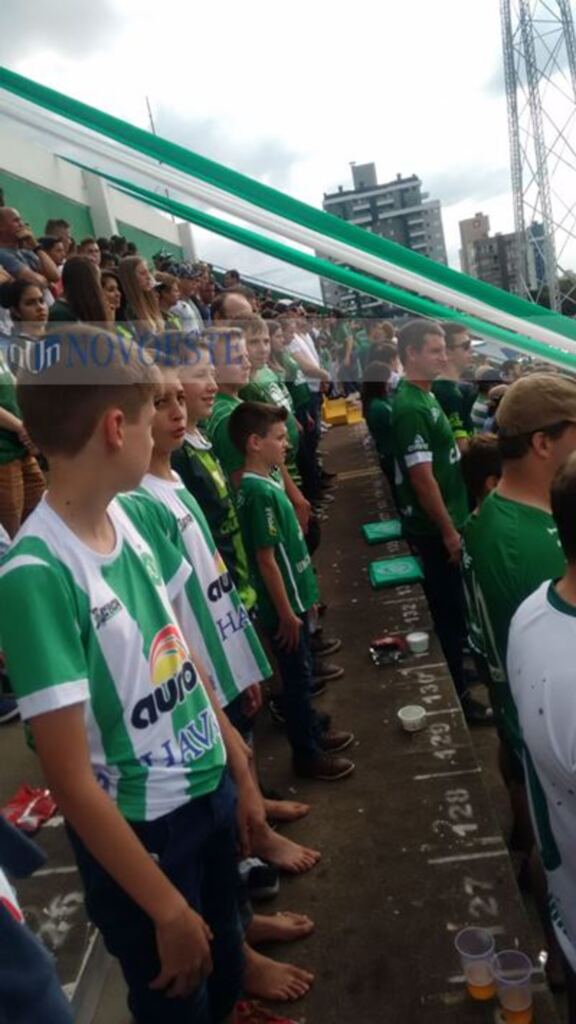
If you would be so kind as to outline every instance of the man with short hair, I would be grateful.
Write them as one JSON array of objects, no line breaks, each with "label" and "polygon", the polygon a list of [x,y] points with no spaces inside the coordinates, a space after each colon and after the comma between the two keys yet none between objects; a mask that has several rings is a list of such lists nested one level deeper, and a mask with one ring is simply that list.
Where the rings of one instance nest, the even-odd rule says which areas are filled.
[{"label": "man with short hair", "polygon": [[464,531],[464,544],[485,644],[486,656],[492,682],[492,696],[495,719],[513,779],[522,783],[522,744],[516,709],[506,671],[506,658],[510,623],[520,604],[546,579],[564,574],[565,562],[550,508],[550,486],[558,468],[576,448],[576,382],[560,375],[536,374],[519,379],[508,389],[499,406],[496,418],[499,431],[499,446],[503,468],[501,481],[483,503],[472,528],[469,521]]},{"label": "man with short hair", "polygon": [[46,252],[42,251],[29,227],[25,224],[18,211],[8,207],[0,207],[0,265],[14,280],[23,280],[46,289],[48,282],[55,282],[59,280],[58,269]]},{"label": "man with short hair", "polygon": [[574,700],[574,653],[576,649],[576,457],[573,453],[558,472],[551,486],[551,510],[567,564],[561,579],[557,579],[558,566],[542,566],[543,583],[522,604],[514,616],[509,631],[507,673],[522,732],[526,781],[531,794],[531,817],[547,879],[548,898],[554,930],[565,959],[565,972],[570,1024],[576,1023],[576,813],[574,774],[574,740],[576,706]]},{"label": "man with short hair", "polygon": [[101,263],[101,251],[97,241],[91,237],[87,237],[80,242],[78,246],[78,255],[83,256],[93,262],[95,266],[99,267]]},{"label": "man with short hair", "polygon": [[241,283],[240,275],[238,271],[233,269],[227,271],[224,275],[223,281],[223,285],[225,289],[231,288]]},{"label": "man with short hair", "polygon": [[446,349],[443,329],[438,322],[417,319],[407,322],[398,335],[399,355],[405,371],[405,379],[397,394],[392,411],[392,440],[395,462],[398,503],[408,541],[421,560],[424,573],[424,588],[436,629],[459,697],[468,722],[486,723],[492,716],[467,691],[463,661],[463,649],[466,638],[465,603],[460,567],[461,543],[460,533],[468,514],[467,494],[459,466],[460,456],[449,422],[432,391],[432,383],[446,368]]},{"label": "man with short hair", "polygon": [[476,389],[462,381],[462,376],[465,370],[470,367],[472,359],[471,338],[469,331],[465,326],[457,322],[448,321],[441,325],[444,332],[446,348],[446,364],[441,374],[433,383],[432,390],[449,421],[456,443],[461,451],[466,449],[472,430],[472,425],[470,415]]},{"label": "man with short hair", "polygon": [[49,219],[46,223],[43,235],[56,237],[62,241],[65,247],[65,252],[67,256],[72,243],[71,226],[65,219],[60,218],[56,219]]},{"label": "man with short hair", "polygon": [[181,320],[183,332],[203,332],[205,325],[204,320],[195,300],[197,281],[204,271],[197,265],[184,262],[174,268],[173,273],[177,277],[180,294],[180,300],[171,308],[170,313],[174,314]]}]

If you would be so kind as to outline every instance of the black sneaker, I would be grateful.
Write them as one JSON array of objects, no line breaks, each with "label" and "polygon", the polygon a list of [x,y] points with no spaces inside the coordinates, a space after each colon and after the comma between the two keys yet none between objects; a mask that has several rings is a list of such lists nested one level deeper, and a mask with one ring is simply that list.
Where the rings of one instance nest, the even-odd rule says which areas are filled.
[{"label": "black sneaker", "polygon": [[350,732],[336,730],[327,732],[318,739],[318,744],[320,748],[324,753],[335,754],[345,750],[353,744],[354,740],[354,734]]},{"label": "black sneaker", "polygon": [[482,726],[493,726],[495,723],[493,709],[476,700],[468,693],[464,693],[460,699],[461,706],[466,720],[469,725]]},{"label": "black sneaker", "polygon": [[315,658],[313,665],[313,681],[316,682],[322,681],[323,682],[333,681],[341,678],[344,674],[344,669],[337,665]]},{"label": "black sneaker", "polygon": [[310,649],[312,653],[320,658],[337,653],[342,647],[342,641],[337,638],[324,638],[320,629],[310,636]]},{"label": "black sneaker", "polygon": [[310,698],[314,699],[320,696],[326,692],[327,686],[326,682],[320,679],[318,680],[313,679],[310,685],[309,692]]},{"label": "black sneaker", "polygon": [[319,753],[315,756],[293,758],[293,771],[299,777],[324,781],[335,781],[343,779],[351,775],[355,769],[355,764],[347,758],[335,756],[324,753]]},{"label": "black sneaker", "polygon": [[240,874],[246,886],[250,900],[256,902],[260,902],[275,898],[279,892],[279,874],[276,868],[271,865],[256,858],[250,858],[240,863]]}]

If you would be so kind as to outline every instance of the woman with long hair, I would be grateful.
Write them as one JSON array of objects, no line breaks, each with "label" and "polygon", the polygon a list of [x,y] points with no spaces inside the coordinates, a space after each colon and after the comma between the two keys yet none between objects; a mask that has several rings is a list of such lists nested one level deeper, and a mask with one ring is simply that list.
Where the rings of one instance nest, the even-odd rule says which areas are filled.
[{"label": "woman with long hair", "polygon": [[82,256],[73,256],[65,262],[62,275],[63,298],[55,302],[49,313],[49,322],[86,322],[100,324],[105,324],[109,317],[108,309],[105,303],[101,287],[99,270],[91,260]]},{"label": "woman with long hair", "polygon": [[118,276],[126,297],[126,304],[123,314],[124,320],[135,325],[138,333],[151,333],[156,334],[164,331],[164,322],[155,288],[155,280],[149,269],[145,260],[139,256],[131,256],[121,259],[118,268]]},{"label": "woman with long hair", "polygon": [[181,296],[178,279],[175,275],[165,272],[158,272],[156,275],[156,291],[158,298],[160,310],[163,317],[166,328],[175,330],[182,331],[183,327],[182,321],[178,315],[172,311],[174,306],[179,302]]},{"label": "woman with long hair", "polygon": [[[45,490],[45,481],[37,461],[32,453],[33,447],[23,424],[16,396],[15,378],[0,349],[0,523],[8,533],[10,537],[14,537],[25,518],[32,512]],[[10,311],[14,326],[10,350],[15,349],[17,355],[22,355],[24,343],[41,343],[46,323],[47,309],[42,288],[27,282],[15,281],[3,285],[0,289],[0,303]]]}]

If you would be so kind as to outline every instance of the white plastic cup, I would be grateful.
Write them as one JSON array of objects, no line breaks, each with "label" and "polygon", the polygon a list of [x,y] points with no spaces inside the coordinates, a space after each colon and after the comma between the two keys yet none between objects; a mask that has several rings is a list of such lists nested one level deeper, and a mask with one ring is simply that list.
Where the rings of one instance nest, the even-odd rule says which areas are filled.
[{"label": "white plastic cup", "polygon": [[495,944],[492,934],[486,930],[481,928],[468,927],[459,931],[455,938],[455,947],[459,955],[469,994],[476,1000],[485,1001],[494,997],[496,991],[493,972],[493,964]]},{"label": "white plastic cup", "polygon": [[419,654],[426,653],[429,648],[429,635],[425,632],[411,632],[406,637],[406,641],[412,654]]},{"label": "white plastic cup", "polygon": [[492,968],[498,996],[503,1013],[504,1019],[508,1024],[529,1024],[532,1020],[532,986],[531,982],[532,966],[530,958],[525,954],[517,950],[504,950],[493,957]]},{"label": "white plastic cup", "polygon": [[400,723],[404,730],[408,732],[415,732],[419,731],[425,727],[427,716],[426,709],[418,705],[408,705],[403,707],[398,711],[397,716]]}]

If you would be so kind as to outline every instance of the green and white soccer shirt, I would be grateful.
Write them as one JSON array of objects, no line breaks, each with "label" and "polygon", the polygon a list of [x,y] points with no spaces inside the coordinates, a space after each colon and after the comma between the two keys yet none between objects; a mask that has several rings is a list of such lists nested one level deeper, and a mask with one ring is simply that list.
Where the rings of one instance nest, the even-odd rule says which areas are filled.
[{"label": "green and white soccer shirt", "polygon": [[171,458],[172,466],[182,480],[187,490],[195,497],[207,520],[214,540],[231,573],[243,604],[249,612],[256,605],[256,593],[251,581],[247,558],[233,495],[232,489],[215,454],[211,443],[199,429],[187,432],[182,447],[173,452]]},{"label": "green and white soccer shirt", "polygon": [[285,463],[288,472],[296,484],[300,485],[302,481],[297,464],[297,459],[300,442],[300,432],[298,422],[294,414],[294,408],[291,396],[286,386],[275,371],[270,366],[264,366],[255,373],[250,382],[241,389],[240,396],[242,400],[262,402],[286,408],[288,414],[286,422],[288,446]]},{"label": "green and white soccer shirt", "polygon": [[546,872],[550,916],[560,944],[572,968],[576,970],[576,800],[575,754],[576,746],[576,702],[574,696],[574,656],[576,649],[576,608],[563,601],[552,582],[546,581],[522,604],[514,616],[510,627],[508,650],[508,675],[519,718],[524,744],[524,761],[533,822],[544,868]]},{"label": "green and white soccer shirt", "polygon": [[278,622],[278,616],[257,566],[256,553],[261,548],[273,547],[291,607],[296,614],[303,615],[318,599],[318,588],[310,557],[299,522],[281,483],[276,482],[272,477],[264,477],[255,473],[247,472],[243,475],[238,494],[238,511],[248,554],[255,569],[259,611],[264,625],[274,629]]},{"label": "green and white soccer shirt", "polygon": [[171,604],[190,576],[190,566],[166,537],[152,501],[134,517],[131,499],[116,498],[107,511],[117,537],[113,552],[103,556],[81,542],[44,498],[26,521],[0,567],[0,605],[2,609],[2,639],[8,669],[24,719],[83,702],[91,762],[96,778],[129,821],[151,820],[217,788],[227,758],[218,724]]},{"label": "green and white soccer shirt", "polygon": [[170,482],[147,473],[140,488],[161,503],[170,516],[168,526],[170,539],[180,548],[193,570],[180,594],[174,599],[177,612],[187,638],[204,662],[214,686],[221,706],[226,706],[250,685],[271,676],[272,670],[224,561],[217,549],[206,519],[197,501],[187,490],[177,473]]},{"label": "green and white soccer shirt", "polygon": [[547,511],[503,497],[494,490],[484,501],[477,515],[470,517],[463,531],[463,543],[467,585],[482,630],[484,650],[493,684],[492,701],[497,724],[510,744],[519,752],[521,747],[516,708],[511,693],[506,671],[506,659],[510,622],[521,603],[546,579],[563,576],[565,568],[565,559],[559,542],[557,528],[551,515]]},{"label": "green and white soccer shirt", "polygon": [[229,419],[233,411],[241,402],[240,398],[219,392],[216,396],[211,415],[204,425],[218,459],[229,478],[237,471],[244,466],[245,458],[230,438],[229,431]]},{"label": "green and white soccer shirt", "polygon": [[466,491],[459,466],[460,456],[449,422],[433,394],[405,380],[396,395],[392,410],[392,442],[395,460],[396,479],[399,508],[408,531],[416,535],[433,535],[438,533],[438,529],[421,506],[410,480],[409,470],[422,463],[430,464],[446,507],[456,528],[462,528],[468,514],[468,504]]}]

